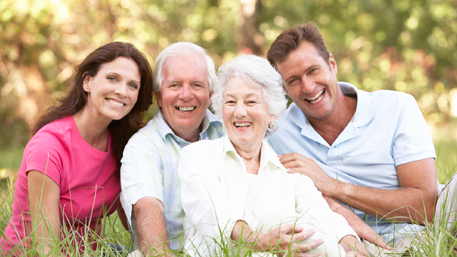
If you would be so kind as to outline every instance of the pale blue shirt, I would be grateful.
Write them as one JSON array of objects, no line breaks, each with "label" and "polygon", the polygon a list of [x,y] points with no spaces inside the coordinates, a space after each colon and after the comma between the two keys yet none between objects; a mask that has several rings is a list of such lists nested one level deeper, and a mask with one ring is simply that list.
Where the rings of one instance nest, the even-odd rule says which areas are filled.
[{"label": "pale blue shirt", "polygon": [[[406,163],[427,158],[436,158],[433,142],[426,123],[420,110],[414,98],[410,95],[404,93],[384,90],[376,91],[371,93],[360,90],[348,83],[339,82],[340,87],[345,95],[357,97],[357,107],[353,118],[331,146],[316,132],[303,113],[295,104],[291,104],[281,122],[278,130],[268,140],[278,154],[282,154],[296,152],[311,158],[330,176],[341,181],[358,185],[374,188],[389,190],[399,189],[400,185],[397,175],[396,166]],[[364,220],[387,241],[413,231],[421,230],[422,226],[403,223],[398,223],[394,225],[388,221],[377,218],[358,210],[354,210],[357,215]]]},{"label": "pale blue shirt", "polygon": [[[130,226],[134,223],[132,212],[132,206],[140,199],[148,196],[153,197],[161,201],[164,207],[164,214],[167,230],[167,234],[170,244],[170,249],[178,249],[182,248],[180,240],[183,238],[183,220],[185,215],[181,203],[180,182],[177,170],[182,147],[191,144],[174,134],[174,133],[165,121],[160,109],[153,119],[149,121],[147,125],[132,136],[124,150],[121,169],[121,203],[124,209]],[[203,120],[203,129],[200,135],[200,140],[221,138],[224,132],[220,121],[208,110],[207,110]]]}]

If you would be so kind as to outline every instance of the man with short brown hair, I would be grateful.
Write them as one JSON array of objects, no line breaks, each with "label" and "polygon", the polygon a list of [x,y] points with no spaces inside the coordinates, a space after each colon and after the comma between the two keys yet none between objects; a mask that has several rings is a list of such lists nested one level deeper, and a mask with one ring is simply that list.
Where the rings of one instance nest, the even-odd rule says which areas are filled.
[{"label": "man with short brown hair", "polygon": [[310,23],[288,29],[279,35],[268,52],[268,61],[277,68],[283,79],[285,90],[294,103],[290,105],[278,131],[270,137],[269,141],[280,156],[281,163],[293,173],[302,173],[312,178],[316,186],[328,200],[332,209],[346,217],[351,225],[360,227],[355,229],[359,236],[373,242],[374,235],[352,218],[348,218],[351,214],[332,199],[342,202],[354,209],[355,213],[369,225],[387,241],[402,238],[413,232],[423,230],[421,225],[431,221],[434,211],[434,203],[437,193],[436,157],[432,140],[424,119],[414,98],[408,94],[390,91],[365,92],[348,83],[337,81],[337,64],[332,54],[328,53],[321,35],[314,24]]}]

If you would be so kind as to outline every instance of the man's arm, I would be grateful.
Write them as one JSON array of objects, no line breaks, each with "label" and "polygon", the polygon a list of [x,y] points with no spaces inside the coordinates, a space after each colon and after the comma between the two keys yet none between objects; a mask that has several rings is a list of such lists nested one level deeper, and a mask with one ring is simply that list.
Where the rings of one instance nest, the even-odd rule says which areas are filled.
[{"label": "man's arm", "polygon": [[348,223],[354,230],[360,238],[368,241],[382,248],[386,248],[388,250],[392,250],[386,243],[383,238],[379,235],[369,226],[362,220],[351,210],[341,204],[332,198],[323,196],[327,202],[332,210],[333,211],[341,215],[345,218]]},{"label": "man's arm", "polygon": [[292,173],[300,173],[309,176],[324,196],[332,197],[353,207],[371,215],[400,221],[409,222],[415,221],[424,224],[431,221],[433,216],[435,199],[437,195],[437,179],[435,162],[433,158],[429,158],[400,165],[396,167],[401,189],[391,190],[376,189],[342,182],[329,177],[312,159],[303,156],[297,153],[280,155],[280,162]]},{"label": "man's arm", "polygon": [[135,219],[136,232],[135,237],[139,247],[144,256],[148,256],[148,253],[152,253],[155,256],[166,256],[171,255],[167,241],[166,227],[165,222],[162,202],[155,198],[151,197],[142,197],[137,203],[133,205],[133,215]]}]

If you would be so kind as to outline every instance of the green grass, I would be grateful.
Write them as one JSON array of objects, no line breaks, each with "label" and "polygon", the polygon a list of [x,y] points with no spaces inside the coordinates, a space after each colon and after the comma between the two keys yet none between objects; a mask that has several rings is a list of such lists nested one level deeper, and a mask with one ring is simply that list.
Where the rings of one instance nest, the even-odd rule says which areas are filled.
[{"label": "green grass", "polygon": [[[435,256],[439,257],[448,256],[455,256],[453,250],[457,245],[457,239],[447,230],[445,225],[438,225],[440,226],[431,227],[423,233],[419,239],[413,241],[413,248],[410,252],[410,256]],[[8,177],[0,180],[0,235],[1,237],[11,215],[11,205],[13,198],[13,182],[16,177],[16,172],[20,164],[23,148],[10,151],[0,151],[0,169],[8,169]],[[123,227],[116,213],[103,219],[103,229],[100,237],[93,235],[98,243],[99,247],[96,251],[89,247],[85,247],[84,256],[115,256],[119,256],[106,244],[117,244],[133,249],[130,234]],[[441,184],[447,182],[457,170],[457,142],[454,140],[443,140],[439,137],[435,137],[435,144],[437,155],[437,163],[438,178]],[[59,255],[61,251],[67,253],[71,256],[75,256],[79,250],[79,246],[65,239],[63,240],[56,240],[52,251],[53,255],[46,255],[39,249],[22,249],[23,256],[54,256]],[[240,243],[241,247],[234,248],[229,241],[224,241],[217,251],[217,256],[252,256],[252,250]],[[64,231],[67,235],[71,235],[72,231]],[[34,235],[34,240],[37,240],[38,236]],[[438,232],[443,236],[437,237]]]}]

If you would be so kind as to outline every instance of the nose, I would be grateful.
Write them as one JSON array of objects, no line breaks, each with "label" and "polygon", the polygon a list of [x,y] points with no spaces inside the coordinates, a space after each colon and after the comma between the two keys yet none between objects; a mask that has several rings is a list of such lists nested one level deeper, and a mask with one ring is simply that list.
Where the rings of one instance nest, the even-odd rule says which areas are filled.
[{"label": "nose", "polygon": [[116,86],[115,93],[118,95],[122,98],[126,97],[127,95],[127,89],[128,85],[121,83],[123,84],[120,84],[117,88]]},{"label": "nose", "polygon": [[179,95],[180,99],[184,101],[189,101],[193,99],[193,95],[191,90],[191,86],[188,84],[184,84],[181,89],[181,91]]},{"label": "nose", "polygon": [[313,80],[309,78],[305,75],[303,75],[301,79],[302,83],[302,92],[306,94],[308,94],[313,93],[315,86],[315,84]]},{"label": "nose", "polygon": [[236,118],[241,118],[246,116],[247,114],[246,109],[244,103],[237,103],[235,109],[235,113],[234,113]]}]

